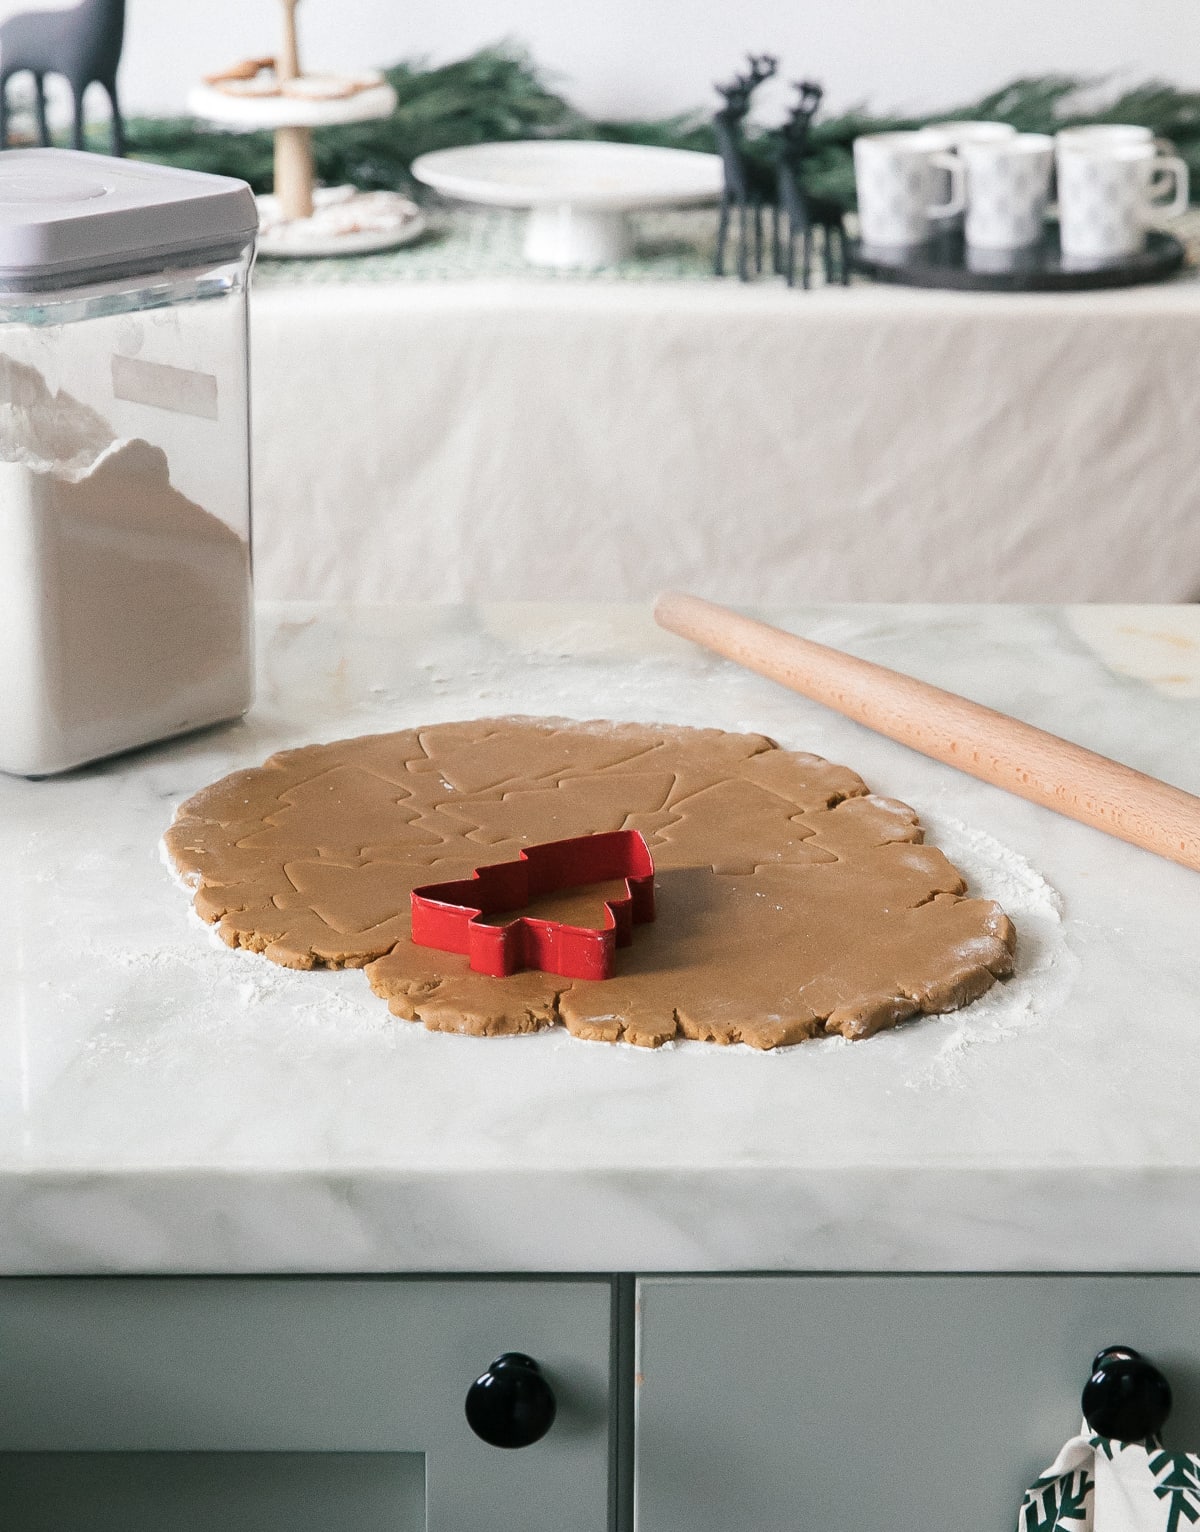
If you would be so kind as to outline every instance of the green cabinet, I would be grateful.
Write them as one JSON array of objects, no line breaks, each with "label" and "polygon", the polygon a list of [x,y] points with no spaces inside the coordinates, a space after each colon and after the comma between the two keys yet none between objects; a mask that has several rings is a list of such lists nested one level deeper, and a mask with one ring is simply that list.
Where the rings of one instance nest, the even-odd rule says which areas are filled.
[{"label": "green cabinet", "polygon": [[1165,1439],[1181,1448],[1200,1449],[1200,1278],[1150,1276],[842,1276],[647,1278],[638,1282],[635,1526],[644,1532],[1013,1532],[1023,1492],[1080,1426],[1079,1396],[1095,1352],[1115,1343],[1142,1349],[1168,1374],[1176,1398]]},{"label": "green cabinet", "polygon": [[[12,1532],[306,1532],[565,1532],[610,1532],[614,1478],[614,1282],[606,1280],[429,1280],[385,1278],[46,1278],[0,1280],[0,1525]],[[537,1358],[554,1390],[559,1413],[547,1437],[519,1451],[491,1447],[472,1434],[463,1415],[467,1387],[502,1353],[516,1350]]]},{"label": "green cabinet", "polygon": [[[15,1532],[515,1532],[1012,1532],[1023,1491],[1080,1423],[1079,1395],[1094,1353],[1117,1342],[1141,1348],[1165,1370],[1176,1393],[1167,1444],[1200,1448],[1200,1278],[1188,1276],[842,1276],[503,1278],[0,1278],[0,1527]],[[488,1446],[468,1429],[463,1406],[470,1382],[507,1350],[535,1357],[557,1396],[557,1418],[545,1438],[517,1451]]]}]

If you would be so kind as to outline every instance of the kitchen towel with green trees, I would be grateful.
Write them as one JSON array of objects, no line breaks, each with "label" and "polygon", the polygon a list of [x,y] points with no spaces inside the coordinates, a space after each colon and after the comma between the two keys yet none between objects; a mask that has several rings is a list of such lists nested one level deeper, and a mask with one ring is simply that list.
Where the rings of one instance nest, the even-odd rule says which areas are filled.
[{"label": "kitchen towel with green trees", "polygon": [[1080,1435],[1067,1442],[1053,1463],[1027,1491],[1020,1510],[1017,1532],[1186,1532],[1200,1520],[1200,1456],[1166,1451],[1155,1437],[1141,1442],[1121,1442],[1091,1434],[1085,1422]]}]

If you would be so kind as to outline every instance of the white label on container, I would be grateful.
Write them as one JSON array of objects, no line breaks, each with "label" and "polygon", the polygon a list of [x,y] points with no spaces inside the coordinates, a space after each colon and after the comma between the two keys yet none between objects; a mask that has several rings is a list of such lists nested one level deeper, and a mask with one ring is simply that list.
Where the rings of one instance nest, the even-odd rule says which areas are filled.
[{"label": "white label on container", "polygon": [[122,400],[210,420],[218,419],[218,387],[215,375],[115,354],[112,359],[112,380],[114,397]]}]

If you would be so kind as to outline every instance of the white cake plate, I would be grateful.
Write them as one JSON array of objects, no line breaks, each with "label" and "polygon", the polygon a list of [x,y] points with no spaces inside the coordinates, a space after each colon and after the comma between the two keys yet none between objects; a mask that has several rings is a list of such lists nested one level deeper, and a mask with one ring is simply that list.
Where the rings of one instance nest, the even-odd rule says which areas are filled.
[{"label": "white cake plate", "polygon": [[419,157],[412,165],[412,175],[447,197],[488,205],[531,210],[523,253],[531,263],[560,268],[583,268],[614,264],[630,256],[633,241],[627,213],[640,209],[710,203],[720,196],[724,176],[719,156],[683,150],[589,141],[520,141],[467,146],[437,151]]}]

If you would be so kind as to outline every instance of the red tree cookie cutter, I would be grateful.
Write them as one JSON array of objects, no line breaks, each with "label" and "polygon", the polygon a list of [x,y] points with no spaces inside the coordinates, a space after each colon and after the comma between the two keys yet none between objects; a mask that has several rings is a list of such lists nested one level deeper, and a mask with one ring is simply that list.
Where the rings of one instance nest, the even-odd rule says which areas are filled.
[{"label": "red tree cookie cutter", "polygon": [[[632,942],[632,924],[654,919],[654,864],[644,837],[637,831],[614,831],[528,846],[516,861],[480,866],[470,878],[415,888],[411,892],[412,940],[419,945],[469,956],[471,969],[500,978],[528,967],[572,978],[600,980],[612,975],[615,948]],[[505,925],[486,925],[481,917],[519,909],[542,895],[618,878],[625,879],[626,895],[605,901],[607,924],[602,930],[521,915]]]}]

